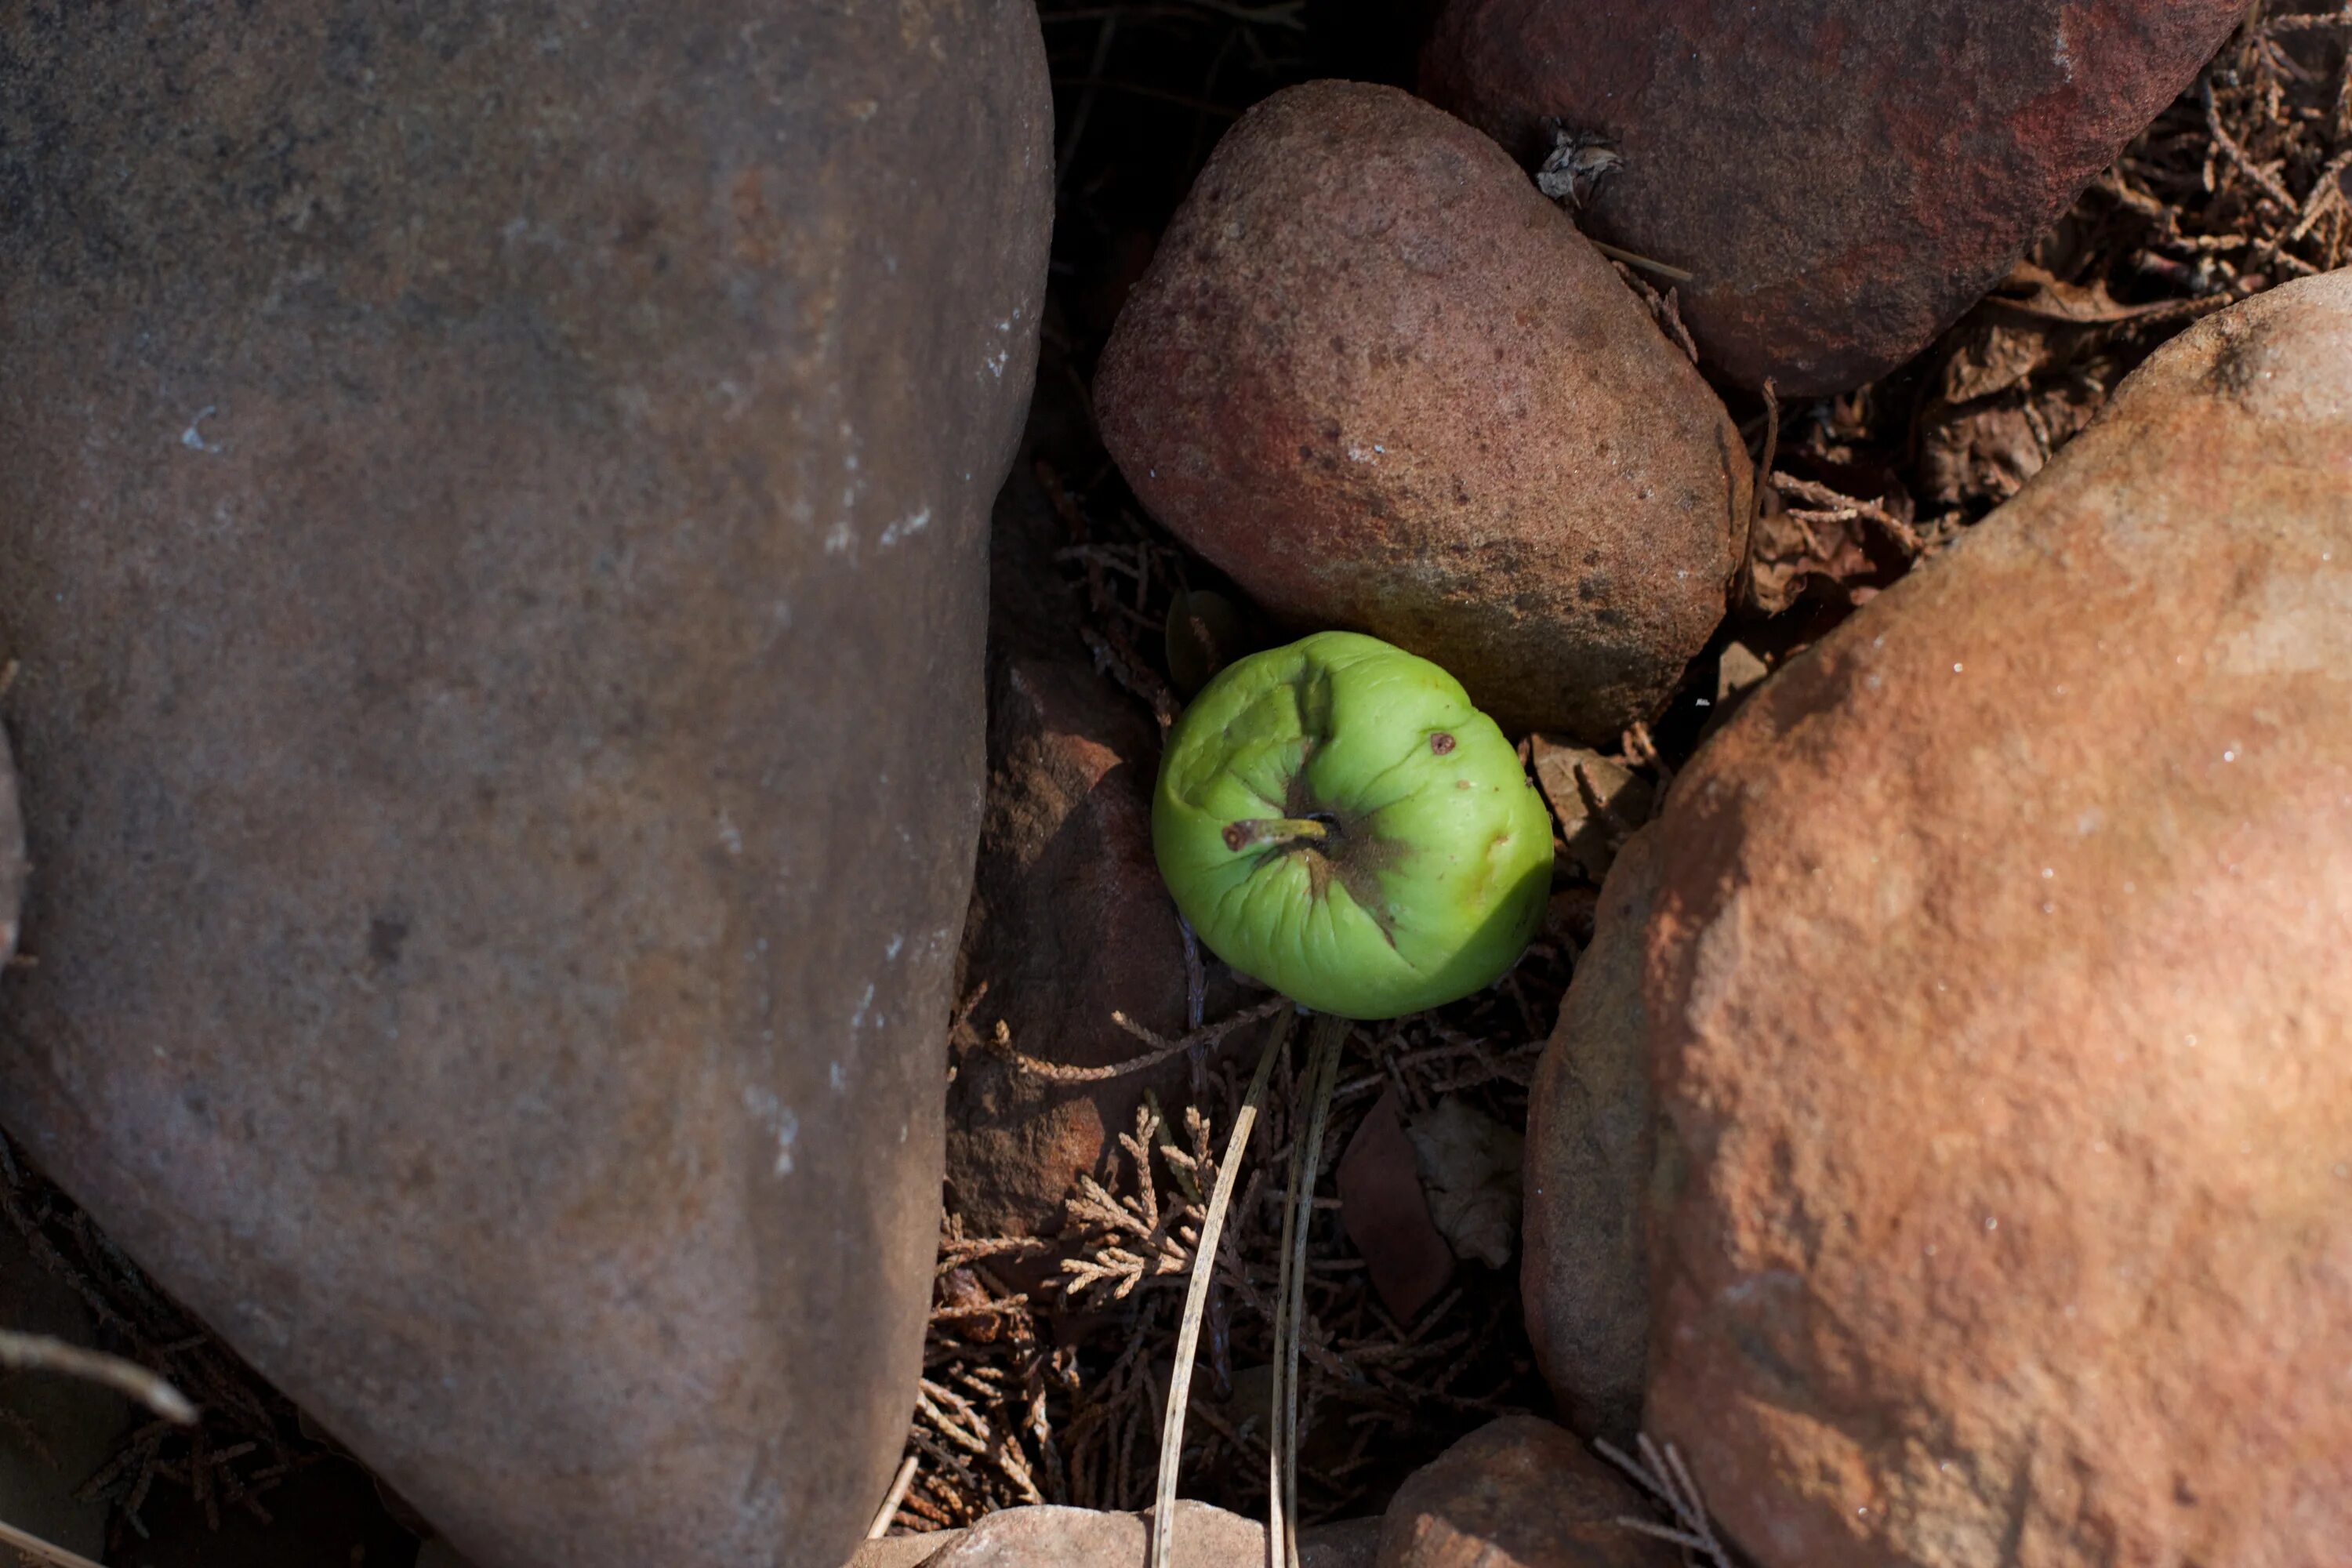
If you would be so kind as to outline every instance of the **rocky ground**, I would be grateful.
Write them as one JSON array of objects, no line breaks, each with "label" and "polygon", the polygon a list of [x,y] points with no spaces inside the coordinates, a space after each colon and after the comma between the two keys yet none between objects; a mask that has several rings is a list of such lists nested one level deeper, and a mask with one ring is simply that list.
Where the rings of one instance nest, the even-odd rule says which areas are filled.
[{"label": "rocky ground", "polygon": [[[1409,0],[1045,0],[1060,129],[1052,308],[1026,445],[995,513],[988,815],[950,1055],[950,1174],[924,1380],[898,1493],[878,1525],[906,1536],[1000,1521],[960,1541],[948,1563],[1047,1562],[1078,1523],[1010,1510],[1041,1503],[1121,1512],[1145,1504],[1208,1152],[1233,1118],[1266,1003],[1186,940],[1150,861],[1148,798],[1161,730],[1208,667],[1281,635],[1236,583],[1147,515],[1097,434],[1094,374],[1118,312],[1210,152],[1243,110],[1285,86],[1328,76],[1412,86],[1421,9]],[[2220,309],[2352,260],[2352,21],[2326,0],[2267,4],[1986,296],[1924,350],[1854,392],[1784,398],[1706,366],[1759,478],[1728,620],[1699,648],[1664,717],[1649,726],[1531,741],[1528,760],[1557,816],[1563,867],[1542,937],[1501,984],[1449,1008],[1354,1032],[1340,1082],[1310,1247],[1302,1501],[1314,1522],[1388,1516],[1377,1532],[1327,1538],[1319,1561],[1447,1564],[1527,1517],[1631,1563],[1664,1560],[1613,1521],[1653,1503],[1660,1523],[1695,1524],[1668,1460],[1653,1461],[1649,1499],[1520,1411],[1606,1430],[1622,1417],[1624,1389],[1596,1381],[1581,1410],[1559,1410],[1538,1367],[1565,1343],[1640,1357],[1639,1301],[1576,1302],[1530,1333],[1522,1306],[1518,1167],[1539,1060],[1595,928],[1604,875],[1673,777],[1747,691],[2017,494],[2154,350]],[[0,1143],[0,1208],[40,1290],[0,1297],[0,1321],[100,1343],[166,1373],[205,1410],[194,1430],[138,1417],[110,1394],[1,1432],[48,1481],[0,1510],[95,1556],[147,1568],[404,1568],[416,1551],[404,1508],[141,1276],[65,1199]],[[1268,1317],[1299,1086],[1281,1076],[1251,1152],[1212,1302],[1181,1489],[1246,1518],[1265,1503]],[[1660,328],[1659,353],[1690,342],[1672,274],[1618,262],[1613,270]],[[1670,1401],[1704,1403],[1710,1369],[1684,1365],[1666,1386]],[[1692,1046],[1693,1101],[1736,1075]],[[1603,986],[1610,953],[1594,952],[1580,997]],[[1136,1521],[1087,1520],[1083,1529],[1140,1539]],[[1917,242],[1898,226],[1870,236],[1890,253]],[[1769,1439],[1739,1433],[1755,1466],[1769,1468]],[[1637,901],[1649,883],[1628,877],[1612,897]],[[1785,789],[1835,789],[1836,769]],[[1770,1152],[1746,1176],[1769,1192]],[[1803,184],[1796,153],[1772,177]]]},{"label": "rocky ground", "polygon": [[[953,1527],[1019,1503],[1143,1506],[1184,1270],[1191,1160],[1233,1112],[1255,1035],[1216,964],[1197,973],[1187,1014],[1184,942],[1152,875],[1143,830],[1155,724],[1181,702],[1190,592],[1245,594],[1149,518],[1099,447],[1087,415],[1093,363],[1166,216],[1236,111],[1286,83],[1332,75],[1410,82],[1409,18],[1329,6],[1047,5],[1065,153],[1054,302],[1030,451],[999,510],[997,644],[1020,677],[1000,675],[990,840],[954,1045],[959,1093],[1032,1129],[952,1165],[924,1401],[908,1449],[914,1479],[893,1521],[900,1531]],[[1528,1084],[1592,918],[1610,854],[1740,694],[2016,493],[2155,348],[2223,306],[2352,259],[2352,85],[2332,6],[2269,5],[2036,243],[1998,287],[1923,352],[1855,392],[1781,401],[1717,381],[1769,483],[1741,571],[1740,608],[1697,657],[1665,718],[1591,758],[1538,742],[1532,758],[1573,855],[1536,952],[1494,993],[1354,1037],[1322,1179],[1341,1195],[1314,1235],[1305,1498],[1313,1519],[1377,1512],[1403,1476],[1503,1411],[1550,1410],[1517,1308],[1519,1259],[1441,1242],[1400,1172],[1431,1172],[1400,1131],[1461,1107],[1500,1145],[1525,1129]],[[1246,1513],[1263,1505],[1262,1376],[1294,1088],[1285,1083],[1253,1158],[1219,1290],[1183,1491]],[[984,933],[992,900],[1059,911],[1052,965],[1010,957]],[[1672,339],[1682,336],[1671,278],[1620,266]],[[1019,1058],[1100,1069],[1159,1054],[1147,1072],[1062,1086]],[[1633,779],[1637,794],[1597,810],[1597,770]],[[1055,845],[1088,845],[1083,888],[1057,869]],[[1205,1022],[1192,1052],[1153,1049]],[[1255,623],[1235,634],[1245,647],[1276,636]],[[1085,1175],[1062,1205],[1050,1189]],[[1113,1008],[1153,1032],[1120,1030]]]}]

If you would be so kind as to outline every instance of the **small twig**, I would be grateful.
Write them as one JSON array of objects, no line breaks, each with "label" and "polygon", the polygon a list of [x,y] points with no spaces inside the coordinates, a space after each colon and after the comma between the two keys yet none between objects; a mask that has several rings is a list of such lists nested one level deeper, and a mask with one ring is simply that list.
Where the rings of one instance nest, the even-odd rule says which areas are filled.
[{"label": "small twig", "polygon": [[2352,6],[2329,14],[2294,16],[2276,17],[2262,25],[2260,34],[2269,37],[2337,28],[2352,30]]},{"label": "small twig", "polygon": [[54,1372],[106,1385],[141,1403],[162,1418],[181,1426],[194,1425],[197,1412],[188,1399],[161,1375],[122,1358],[77,1347],[49,1337],[0,1331],[0,1367]]},{"label": "small twig", "polygon": [[1925,544],[1912,526],[1880,504],[1844,495],[1822,484],[1780,473],[1770,473],[1769,482],[1781,495],[1807,502],[1829,514],[1844,514],[1834,521],[1864,520],[1874,523],[1909,554],[1918,555]]},{"label": "small twig", "polygon": [[1767,418],[1766,435],[1752,491],[1748,540],[1751,559],[1759,533],[1770,479],[1777,458],[1780,429],[1780,415],[1775,379],[1768,376],[1761,386]]},{"label": "small twig", "polygon": [[1151,708],[1163,731],[1173,723],[1181,706],[1164,680],[1140,660],[1130,647],[1122,647],[1124,637],[1119,633],[1117,640],[1092,627],[1082,627],[1080,636],[1091,653],[1096,668]]},{"label": "small twig", "polygon": [[957,1268],[985,1257],[1050,1250],[1054,1243],[1040,1237],[987,1237],[968,1239],[959,1236],[943,1237],[935,1272],[942,1276]]},{"label": "small twig", "polygon": [[2352,149],[2348,149],[2335,157],[2320,171],[2311,195],[2305,204],[2298,223],[2286,237],[2290,243],[2302,241],[2332,203],[2343,201],[2345,188],[2340,178],[2352,164]]},{"label": "small twig", "polygon": [[1637,1436],[1638,1462],[1605,1439],[1595,1439],[1595,1448],[1627,1475],[1674,1517],[1672,1527],[1650,1521],[1621,1516],[1613,1521],[1621,1527],[1674,1543],[1704,1555],[1713,1568],[1732,1568],[1729,1555],[1716,1534],[1702,1495],[1678,1448],[1670,1442],[1662,1447],[1645,1433]]},{"label": "small twig", "polygon": [[1277,1016],[1234,1123],[1217,1170],[1209,1206],[1203,1216],[1177,1341],[1163,1422],[1156,1482],[1150,1568],[1173,1568],[1172,1531],[1184,1423],[1189,1405],[1190,1389],[1209,1289],[1242,1156],[1253,1131],[1275,1063],[1296,1028],[1297,1010],[1287,1005]]},{"label": "small twig", "polygon": [[1021,1071],[1056,1083],[1089,1083],[1104,1081],[1145,1071],[1193,1049],[1216,1042],[1231,1032],[1292,1005],[1286,998],[1276,997],[1171,1041],[1117,1010],[1111,1016],[1113,1023],[1125,1031],[1153,1045],[1154,1049],[1141,1056],[1102,1067],[1084,1068],[1055,1063],[1016,1052],[1011,1058]]},{"label": "small twig", "polygon": [[919,1463],[919,1454],[908,1454],[903,1461],[890,1488],[866,1531],[866,1540],[878,1540],[884,1537],[892,1524],[914,1480]]},{"label": "small twig", "polygon": [[2298,213],[2299,205],[2273,175],[2258,165],[2222,125],[2210,78],[2199,84],[2208,130],[2216,146],[2229,161],[2255,184],[2287,215]]},{"label": "small twig", "polygon": [[1677,289],[1671,285],[1663,295],[1633,268],[1621,260],[1611,263],[1620,279],[1643,300],[1655,324],[1685,355],[1695,366],[1699,362],[1699,353],[1679,314]]},{"label": "small twig", "polygon": [[1602,255],[1628,265],[1665,277],[1678,283],[1686,283],[1695,280],[1694,273],[1586,237],[1589,243]]}]

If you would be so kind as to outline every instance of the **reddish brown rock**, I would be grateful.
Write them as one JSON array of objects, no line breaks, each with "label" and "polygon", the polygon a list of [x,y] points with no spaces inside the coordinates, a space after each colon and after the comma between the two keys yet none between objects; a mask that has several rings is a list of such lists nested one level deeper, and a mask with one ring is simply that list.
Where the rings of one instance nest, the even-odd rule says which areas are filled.
[{"label": "reddish brown rock", "polygon": [[1618,853],[1597,909],[1593,942],[1580,957],[1530,1092],[1526,1142],[1524,1257],[1520,1284],[1527,1327],[1541,1370],[1576,1431],[1629,1446],[1641,1429],[1649,1327],[1643,1205],[1654,1143],[1643,994],[1643,939],[1655,890],[1658,828],[1638,832]]},{"label": "reddish brown rock", "polygon": [[1646,1022],[1663,1120],[1651,1234],[1656,1296],[1648,1423],[1683,1446],[1717,1516],[1766,1568],[2330,1563],[2352,1531],[2352,272],[2288,285],[2209,320],[2157,353],[2014,501],[1767,682],[1678,779],[1655,839],[1662,868],[1647,929]]},{"label": "reddish brown rock", "polygon": [[[1144,1568],[1149,1553],[1150,1515],[1051,1506],[1034,1506],[1003,1510],[958,1533],[937,1553],[922,1560],[923,1568]],[[1196,1501],[1181,1500],[1176,1505],[1171,1539],[1173,1561],[1167,1568],[1251,1568],[1266,1562],[1265,1533],[1262,1523]],[[1362,1532],[1350,1523],[1299,1532],[1302,1568],[1372,1568],[1362,1550]],[[862,1559],[850,1568],[866,1568]]]},{"label": "reddish brown rock", "polygon": [[249,0],[233,11],[142,3],[0,11],[0,645],[26,672],[7,695],[39,873],[26,924],[39,966],[7,974],[0,1114],[129,1252],[418,1506],[478,1568],[839,1568],[881,1496],[905,1438],[937,1239],[943,1032],[981,808],[985,520],[1026,399],[1050,207],[1050,106],[1034,9],[1024,0],[850,7],[803,0],[353,6],[329,0]]},{"label": "reddish brown rock", "polygon": [[1172,1037],[1187,1024],[1187,982],[1179,916],[1156,868],[1150,839],[1150,802],[1160,745],[1150,717],[1084,666],[1017,657],[1006,662],[996,683],[991,725],[992,775],[966,951],[966,982],[989,986],[971,1019],[981,1044],[961,1050],[949,1100],[948,1177],[951,1204],[974,1236],[1051,1235],[1060,1226],[1064,1197],[1079,1173],[1103,1174],[1104,1156],[1149,1090],[1172,1114],[1190,1081],[1187,1061],[1090,1084],[1058,1084],[1019,1070],[990,1044],[1000,1020],[1021,1054],[1064,1066],[1094,1068],[1134,1058],[1150,1047],[1113,1023],[1114,1010]]},{"label": "reddish brown rock", "polygon": [[[948,1531],[929,1534],[890,1537],[866,1542],[851,1559],[845,1568],[919,1568],[963,1535],[962,1531]],[[428,1568],[420,1562],[417,1568]]]},{"label": "reddish brown rock", "polygon": [[1423,89],[1531,163],[1550,151],[1549,121],[1606,139],[1623,163],[1598,184],[1578,220],[1591,234],[1696,275],[1678,286],[1681,312],[1706,357],[1728,378],[1753,386],[1772,376],[1784,395],[1833,392],[1873,380],[1918,351],[1990,288],[2093,177],[2179,93],[2246,13],[2246,0],[1450,0],[1423,58]]},{"label": "reddish brown rock", "polygon": [[1442,664],[1508,730],[1552,729],[1600,742],[1657,709],[1721,618],[1746,532],[1751,466],[1722,405],[1609,266],[1493,143],[1457,121],[1393,89],[1327,80],[1285,90],[1251,110],[1221,143],[1167,231],[1106,349],[1096,387],[1105,442],[1145,505],[1270,609],[1302,624],[1367,630]]},{"label": "reddish brown rock", "polygon": [[1672,1549],[1616,1522],[1620,1518],[1649,1518],[1650,1511],[1640,1493],[1569,1433],[1532,1416],[1516,1415],[1499,1419],[1460,1441],[1406,1481],[1391,1502],[1383,1521],[1377,1568],[1671,1568],[1678,1558]]}]

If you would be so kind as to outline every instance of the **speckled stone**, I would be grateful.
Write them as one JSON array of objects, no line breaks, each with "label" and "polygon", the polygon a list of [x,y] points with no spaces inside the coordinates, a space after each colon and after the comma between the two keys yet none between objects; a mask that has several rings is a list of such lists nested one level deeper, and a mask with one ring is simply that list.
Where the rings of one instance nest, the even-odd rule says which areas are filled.
[{"label": "speckled stone", "polygon": [[1624,160],[1601,184],[1579,219],[1593,236],[1696,274],[1677,288],[1682,314],[1708,361],[1727,378],[1754,386],[1773,376],[1783,395],[1832,393],[1873,380],[1920,350],[1997,281],[2032,240],[2189,81],[2248,10],[2236,0],[1449,0],[1423,59],[1423,90],[1532,163],[1549,150],[1549,121],[1604,138]]},{"label": "speckled stone", "polygon": [[1680,776],[1655,830],[1660,868],[1647,919],[1644,1017],[1660,1115],[1652,1214],[1651,1431],[1681,1444],[1717,1516],[1764,1568],[2287,1564],[2335,1561],[2352,1531],[2352,272],[2291,284],[2211,318],[2158,351],[2016,500],[1765,683]]},{"label": "speckled stone", "polygon": [[1745,544],[1751,464],[1720,402],[1605,261],[1490,140],[1393,88],[1324,80],[1284,90],[1252,109],[1222,142],[1173,219],[1105,350],[1095,390],[1105,443],[1149,510],[1276,613],[1308,627],[1365,630],[1441,664],[1508,731],[1544,729],[1613,744],[1624,726],[1655,712],[1719,621]]},{"label": "speckled stone", "polygon": [[913,1394],[939,1214],[942,1033],[980,809],[985,522],[1030,381],[1050,204],[1050,109],[1034,10],[1023,0],[456,3],[418,7],[269,0],[226,6],[13,6],[0,26],[0,634],[25,672],[10,694],[39,880],[26,922],[40,966],[6,977],[0,1114],[128,1250],[428,1515],[477,1568],[838,1568],[887,1488]]},{"label": "speckled stone", "polygon": [[1465,1437],[1405,1481],[1384,1516],[1376,1568],[1673,1568],[1680,1557],[1674,1549],[1617,1521],[1652,1517],[1643,1495],[1567,1431],[1530,1415],[1511,1415],[1497,1420]]},{"label": "speckled stone", "polygon": [[1649,1303],[1643,1203],[1655,1147],[1643,998],[1644,936],[1658,875],[1657,828],[1646,826],[1621,847],[1596,908],[1594,939],[1580,955],[1530,1090],[1525,1160],[1524,1260],[1519,1279],[1526,1323],[1537,1360],[1570,1426],[1590,1436],[1607,1437],[1629,1451],[1641,1428],[1647,1368]]}]

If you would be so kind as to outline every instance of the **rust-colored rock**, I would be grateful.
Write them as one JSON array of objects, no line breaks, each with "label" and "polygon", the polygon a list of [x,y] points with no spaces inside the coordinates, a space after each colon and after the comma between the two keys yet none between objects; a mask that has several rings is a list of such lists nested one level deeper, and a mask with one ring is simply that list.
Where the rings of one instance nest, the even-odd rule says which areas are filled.
[{"label": "rust-colored rock", "polygon": [[1107,346],[1095,389],[1106,443],[1146,507],[1276,613],[1307,626],[1363,629],[1441,663],[1508,730],[1551,729],[1599,742],[1658,708],[1717,623],[1744,544],[1751,465],[1719,402],[1612,270],[1491,141],[1395,89],[1324,80],[1283,91],[1253,109],[1222,142],[1170,226]]},{"label": "rust-colored rock", "polygon": [[965,1534],[961,1531],[948,1531],[927,1534],[888,1537],[866,1542],[850,1560],[845,1568],[920,1568]]},{"label": "rust-colored rock", "polygon": [[1450,0],[1423,60],[1423,90],[1532,163],[1550,150],[1548,121],[1604,138],[1622,157],[1622,168],[1599,183],[1579,220],[1592,235],[1696,274],[1678,288],[1681,312],[1706,357],[1730,379],[1753,386],[1773,376],[1784,394],[1830,393],[1873,380],[1918,351],[1991,286],[2095,175],[2179,93],[2246,13],[2246,0]]},{"label": "rust-colored rock", "polygon": [[1133,1127],[1135,1110],[1149,1089],[1172,1115],[1190,1080],[1187,1061],[1093,1083],[1054,1083],[1023,1072],[992,1048],[993,1026],[1003,1021],[1018,1052],[1063,1066],[1095,1068],[1133,1058],[1150,1047],[1113,1023],[1114,1009],[1155,1030],[1181,1035],[1187,1019],[1187,980],[1179,916],[1156,868],[1150,839],[1151,793],[1160,747],[1150,719],[1085,666],[1015,657],[999,673],[991,721],[992,772],[966,958],[967,983],[989,986],[972,1018],[982,1044],[961,1051],[950,1097],[947,1172],[952,1204],[972,1235],[1048,1236],[1059,1229],[1065,1196],[1080,1173],[1102,1175],[1105,1152]]},{"label": "rust-colored rock", "polygon": [[1621,1518],[1648,1518],[1651,1511],[1640,1493],[1565,1430],[1532,1416],[1512,1415],[1496,1420],[1463,1439],[1406,1481],[1391,1502],[1383,1521],[1377,1568],[1669,1568],[1679,1560],[1673,1549],[1616,1522]]},{"label": "rust-colored rock", "polygon": [[[956,1535],[938,1553],[923,1560],[923,1568],[1146,1568],[1150,1520],[1149,1513],[1101,1512],[1070,1507],[1034,1506],[1000,1510]],[[1265,1562],[1265,1531],[1261,1523],[1194,1500],[1179,1500],[1173,1518],[1171,1568],[1252,1568]],[[1362,1550],[1362,1532],[1350,1523],[1300,1531],[1299,1548],[1303,1568],[1372,1568]]]},{"label": "rust-colored rock", "polygon": [[880,1499],[904,1439],[937,1237],[942,1032],[980,812],[984,520],[1026,395],[1050,204],[1047,90],[1034,9],[1013,0],[853,8],[794,0],[383,7],[257,0],[234,13],[156,4],[10,8],[0,35],[0,641],[26,672],[9,694],[39,873],[26,921],[39,967],[8,975],[0,1112],[115,1238],[426,1513],[478,1568],[838,1567]]},{"label": "rust-colored rock", "polygon": [[1643,940],[1658,876],[1657,827],[1640,831],[1621,848],[1601,893],[1592,943],[1580,957],[1530,1092],[1525,1168],[1524,1259],[1520,1282],[1526,1325],[1541,1370],[1576,1431],[1629,1446],[1641,1429],[1649,1325],[1643,1201],[1655,1146],[1643,996]]},{"label": "rust-colored rock", "polygon": [[2289,1564],[2339,1561],[2352,1531],[2352,272],[2288,285],[2211,319],[2161,350],[2020,495],[1941,560],[1895,586],[1761,688],[1678,780],[1659,828],[1645,1006],[1661,1111],[1649,1426],[1682,1444],[1717,1516],[1766,1568]]}]

